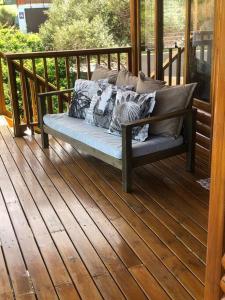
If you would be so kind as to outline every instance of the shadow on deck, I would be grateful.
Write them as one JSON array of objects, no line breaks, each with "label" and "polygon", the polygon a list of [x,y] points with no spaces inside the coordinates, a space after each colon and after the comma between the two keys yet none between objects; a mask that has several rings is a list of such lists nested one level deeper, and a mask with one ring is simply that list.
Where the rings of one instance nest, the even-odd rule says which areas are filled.
[{"label": "shadow on deck", "polygon": [[184,156],[175,157],[135,170],[135,190],[133,194],[126,194],[121,191],[121,173],[114,168],[75,150],[69,145],[51,138],[50,149],[43,152],[40,146],[40,136],[19,138],[13,139],[11,132],[7,127],[0,125],[0,276],[0,299],[64,299],[68,300],[77,299],[132,299],[136,300],[147,299],[203,299],[207,233],[208,193],[195,180],[207,177],[207,158],[203,156],[197,158],[197,168],[195,176],[185,172]]}]

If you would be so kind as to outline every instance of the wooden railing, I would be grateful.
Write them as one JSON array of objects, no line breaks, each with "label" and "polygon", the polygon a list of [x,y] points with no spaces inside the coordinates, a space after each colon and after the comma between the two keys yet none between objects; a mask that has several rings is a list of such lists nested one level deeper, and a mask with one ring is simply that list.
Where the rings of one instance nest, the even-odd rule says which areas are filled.
[{"label": "wooden railing", "polygon": [[[183,73],[182,67],[184,48],[178,47],[176,48],[172,48],[164,49],[164,54],[163,71],[164,79],[167,83],[169,86],[174,85],[178,85],[182,83]],[[144,49],[142,52],[142,68],[143,70],[147,75],[149,77],[155,78],[155,72],[154,59],[155,51],[151,49]]]},{"label": "wooden railing", "polygon": [[[69,51],[60,51],[7,54],[0,54],[1,61],[6,61],[8,69],[8,76],[10,88],[11,109],[13,112],[13,123],[15,136],[21,136],[28,127],[33,132],[38,123],[37,95],[41,92],[45,92],[73,87],[75,80],[79,78],[90,79],[96,64],[104,65],[111,69],[115,69],[119,70],[122,66],[131,71],[131,47],[125,47],[123,48],[101,49],[96,49]],[[66,94],[55,99],[50,98],[48,102],[48,110],[50,113],[57,112],[63,112],[65,108],[63,105],[62,97],[69,97]],[[5,104],[4,89],[2,85],[0,96],[0,113],[6,114],[7,110]],[[0,77],[2,73],[0,68]]]}]

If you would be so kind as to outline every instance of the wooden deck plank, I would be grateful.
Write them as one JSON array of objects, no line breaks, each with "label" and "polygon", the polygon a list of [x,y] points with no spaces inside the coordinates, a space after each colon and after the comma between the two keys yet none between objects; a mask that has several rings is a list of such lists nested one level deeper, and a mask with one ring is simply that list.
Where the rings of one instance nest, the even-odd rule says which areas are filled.
[{"label": "wooden deck plank", "polygon": [[[83,219],[81,212],[77,215],[77,209],[73,207],[73,213],[76,213],[76,218],[97,252],[99,256],[122,291],[128,299],[147,299],[133,278],[112,248],[111,246],[102,234],[98,228],[89,216],[85,215]],[[75,198],[75,196],[67,190],[65,194],[65,188],[64,181],[56,182],[57,186],[54,186],[51,180],[43,170],[30,149],[22,139],[15,139],[19,147],[24,154],[28,163],[32,168],[41,186],[48,196],[49,199],[67,230],[73,226],[74,217],[63,200],[71,203]],[[126,289],[127,285],[133,288]]]},{"label": "wooden deck plank", "polygon": [[[0,281],[0,300],[13,299],[14,295],[16,300],[42,299],[80,299],[84,300],[115,299],[151,299],[156,300],[203,299],[208,213],[208,192],[202,189],[196,180],[207,173],[207,156],[201,157],[197,165],[197,171],[194,175],[185,172],[183,155],[170,158],[136,170],[134,176],[134,194],[123,193],[121,187],[121,175],[119,171],[106,164],[86,155],[63,142],[50,138],[50,149],[41,150],[40,136],[19,138],[14,139],[7,127],[0,126],[0,170],[0,190],[3,194],[0,200],[0,215],[8,218],[4,226],[0,223]],[[25,269],[25,273],[17,272],[12,268],[14,260]],[[8,237],[3,230],[11,232]],[[7,252],[4,246],[8,245]],[[28,249],[27,244],[31,245]]]},{"label": "wooden deck plank", "polygon": [[[35,299],[35,296],[32,283],[29,278],[24,260],[18,244],[16,236],[12,227],[10,219],[4,201],[2,192],[0,192],[0,236],[2,247],[4,253],[5,259],[12,284],[13,289],[15,297],[19,297],[23,295],[30,295],[31,299]],[[1,179],[1,183],[3,182]],[[1,172],[2,174],[2,167]]]},{"label": "wooden deck plank", "polygon": [[[28,186],[29,190],[33,190],[32,195],[48,227],[48,229],[51,234],[65,230],[58,217],[55,211],[55,207],[58,199],[58,205],[62,204],[64,206],[60,214],[65,213],[66,208],[59,198],[52,197],[54,190],[51,185],[48,191],[48,194],[53,202],[53,207],[51,204],[40,184],[34,175],[32,170],[35,168],[35,165],[30,168],[30,167],[12,138],[11,134],[4,128],[4,137],[15,160],[19,169],[20,169],[23,177],[21,181],[25,180],[24,186]],[[80,245],[82,251],[81,256],[83,256],[85,261],[89,263],[88,267],[93,276],[98,276],[109,273],[108,272],[80,227],[73,216],[68,214],[62,218],[64,222],[66,222],[70,237],[75,245]],[[63,287],[67,290],[67,285],[71,283],[70,277],[62,261],[61,257],[50,236],[47,234],[37,234],[37,239],[42,239],[40,242],[40,246],[43,251],[43,256],[46,256],[46,262],[49,271],[52,276],[52,279],[56,288],[62,294]],[[115,283],[109,275],[106,279],[108,280],[108,284],[113,288],[115,296],[119,299],[123,299],[124,297]],[[46,175],[41,169],[37,169],[37,161],[36,165],[36,171],[40,173],[42,178],[46,179]],[[32,212],[30,206],[27,215]],[[103,294],[107,294],[106,290]],[[76,294],[75,289],[73,294]],[[39,223],[37,230],[39,230]]]},{"label": "wooden deck plank", "polygon": [[[10,279],[9,275],[7,271],[6,262],[4,258],[3,249],[3,247],[1,243],[1,238],[0,239],[0,299],[3,300],[11,300],[14,298],[13,295],[13,290],[11,286]],[[2,199],[2,195],[0,195],[1,201]],[[0,237],[1,237],[1,233],[0,232]]]},{"label": "wooden deck plank", "polygon": [[[176,261],[176,257],[170,252],[166,254],[167,249],[163,247],[158,246],[161,243],[157,239],[157,237],[152,234],[152,232],[147,229],[138,219],[132,220],[133,215],[128,217],[129,213],[126,209],[127,207],[122,205],[121,201],[115,199],[115,192],[113,196],[112,193],[108,199],[111,203],[114,199],[116,202],[117,207],[120,206],[120,212],[125,210],[123,217],[125,216],[131,220],[131,222],[135,222],[136,229],[139,225],[139,232],[146,233],[145,237],[148,242],[153,248],[155,247],[154,251],[157,255],[161,255],[161,257],[166,256],[171,256],[171,261]],[[195,286],[192,285],[194,278],[191,273],[185,274],[184,269],[185,269],[183,265],[181,266],[179,271],[179,260],[178,263],[176,271],[176,275],[180,280],[184,282],[189,283],[190,287],[195,294],[196,290],[196,286],[198,286],[201,296],[203,291],[202,286],[195,283]],[[74,175],[77,176],[81,184],[88,190],[91,185],[92,184],[88,182],[88,178],[82,178],[80,170],[77,169],[75,165],[71,166],[71,171],[74,172]],[[97,178],[93,172],[90,168],[85,171],[88,175],[93,174],[94,178],[93,182],[98,182],[98,185],[101,185],[101,190],[103,191],[103,183],[99,177]],[[70,149],[74,154],[74,150],[69,145],[65,145],[65,143],[62,143],[65,149]],[[202,282],[204,279],[204,271],[200,274]],[[107,193],[110,189],[106,187],[104,190],[104,193],[108,194]],[[94,197],[93,186],[92,190],[88,192]],[[196,272],[198,272],[200,268],[196,267]],[[100,167],[100,163],[98,161],[98,168]],[[104,172],[102,168],[100,172]],[[112,178],[110,175],[110,181]],[[79,159],[79,164],[81,161]],[[159,247],[157,249],[156,245]],[[105,172],[104,176],[106,176]],[[95,192],[96,195],[96,189]],[[187,276],[187,278],[184,277]]]},{"label": "wooden deck plank", "polygon": [[[183,296],[188,298],[188,295],[186,291],[182,289],[176,281],[173,282],[173,280],[169,272],[165,271],[166,275],[171,279],[167,281],[171,282],[170,283],[168,288],[169,288],[171,293],[174,294],[179,293],[177,294],[183,293]],[[99,197],[102,194],[98,193],[98,197],[94,197],[94,196],[93,192],[96,191],[96,187],[95,189],[93,185],[88,184],[89,187],[90,185],[92,189],[91,191],[92,197],[96,202],[99,206],[100,205],[102,210],[104,211],[106,201],[104,199],[104,202],[102,203],[100,198],[104,198],[103,196]],[[77,173],[75,166],[75,165],[72,164],[71,160],[69,160],[67,166],[73,174],[73,170],[76,175]],[[148,257],[149,260],[149,257],[151,262],[151,258],[157,261],[157,260],[148,248],[146,255],[145,256],[146,259]],[[116,219],[115,216],[114,216],[111,221],[112,223],[113,221],[112,220],[116,220],[118,219],[118,213],[116,213],[117,217]],[[155,269],[154,271],[157,276],[158,276],[158,268],[157,270]],[[47,153],[51,152],[51,148],[50,150],[45,150],[46,154]],[[170,285],[172,281],[173,283],[173,289]],[[68,154],[67,157],[65,151],[64,153],[64,157],[66,156],[68,159]],[[61,147],[60,149],[60,155],[62,154]],[[117,230],[120,232],[120,230],[116,225]],[[151,272],[152,270],[152,263],[151,265]],[[53,155],[51,153],[51,159]],[[87,178],[85,178],[85,181],[87,181]],[[108,208],[106,208],[106,211],[108,211]],[[54,161],[53,160],[55,166],[56,165]],[[155,267],[157,264],[156,262]],[[68,160],[64,161],[67,162],[67,161]],[[107,207],[109,205],[108,203]],[[166,270],[165,267],[164,270]],[[165,274],[162,275],[165,276]],[[112,213],[112,208],[111,211]],[[158,264],[160,263],[159,261]]]},{"label": "wooden deck plank", "polygon": [[[7,145],[10,145],[9,150],[4,144],[1,138],[1,151],[5,153],[1,155],[4,157],[5,166],[16,191],[18,196],[19,196],[28,220],[34,234],[40,250],[48,269],[50,275],[60,299],[64,299],[69,294],[69,286],[74,292],[74,299],[80,299],[73,285],[70,277],[49,233],[31,196],[30,191],[32,191],[34,196],[40,200],[45,211],[46,217],[49,216],[50,223],[52,219],[50,210],[48,215],[46,208],[48,203],[47,201],[43,203],[43,198],[44,194],[39,192],[40,187],[36,185],[31,171],[25,163],[24,159],[21,154],[22,153],[17,152],[13,140],[10,140],[11,136],[6,127],[0,127],[1,131],[7,141]],[[58,222],[56,224],[57,218],[54,217],[54,223],[51,224],[54,231],[63,230],[62,225]],[[10,148],[11,153],[17,163],[16,165],[9,153]],[[28,181],[24,182],[22,176],[28,177]],[[6,183],[6,192],[9,191]],[[27,189],[30,184],[30,190]]]}]

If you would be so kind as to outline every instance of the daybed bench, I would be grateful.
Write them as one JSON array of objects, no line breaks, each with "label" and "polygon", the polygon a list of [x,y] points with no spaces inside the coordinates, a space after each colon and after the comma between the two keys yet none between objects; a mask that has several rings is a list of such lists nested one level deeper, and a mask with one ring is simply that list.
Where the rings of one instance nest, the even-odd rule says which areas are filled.
[{"label": "daybed bench", "polygon": [[[132,169],[136,167],[154,162],[168,157],[186,152],[187,156],[187,171],[194,171],[195,147],[195,132],[196,110],[192,108],[192,101],[187,109],[177,111],[162,115],[147,118],[133,122],[127,123],[122,125],[122,137],[107,134],[103,128],[93,126],[86,124],[84,120],[72,118],[65,114],[47,114],[47,109],[46,100],[48,100],[49,96],[64,95],[73,91],[73,89],[68,90],[52,92],[39,94],[39,116],[42,138],[43,149],[49,147],[48,136],[49,134],[63,140],[93,156],[122,170],[122,179],[123,189],[126,193],[131,191]],[[183,116],[183,127],[182,134],[177,138],[162,136],[154,136],[150,139],[144,142],[140,142],[132,140],[132,129],[138,125],[151,124],[164,120],[180,117]]]}]

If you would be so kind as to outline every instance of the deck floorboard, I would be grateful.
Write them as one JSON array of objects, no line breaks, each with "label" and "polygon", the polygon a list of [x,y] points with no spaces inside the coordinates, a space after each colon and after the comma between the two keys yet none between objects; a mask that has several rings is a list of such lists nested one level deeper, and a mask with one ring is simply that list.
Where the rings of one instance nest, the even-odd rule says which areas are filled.
[{"label": "deck floorboard", "polygon": [[11,131],[7,126],[0,125],[0,283],[0,300],[13,299],[59,299],[72,300],[127,299],[136,300],[149,299],[158,300],[203,299],[207,234],[208,210],[208,192],[195,181],[208,176],[207,157],[201,156],[201,151],[197,152],[197,169],[194,175],[186,172],[184,156],[175,157],[136,169],[134,173],[134,192],[130,194],[123,193],[121,187],[121,175],[119,171],[108,165],[75,149],[62,141],[50,137],[50,148],[43,150],[40,145],[41,141],[39,135],[14,138]]}]

